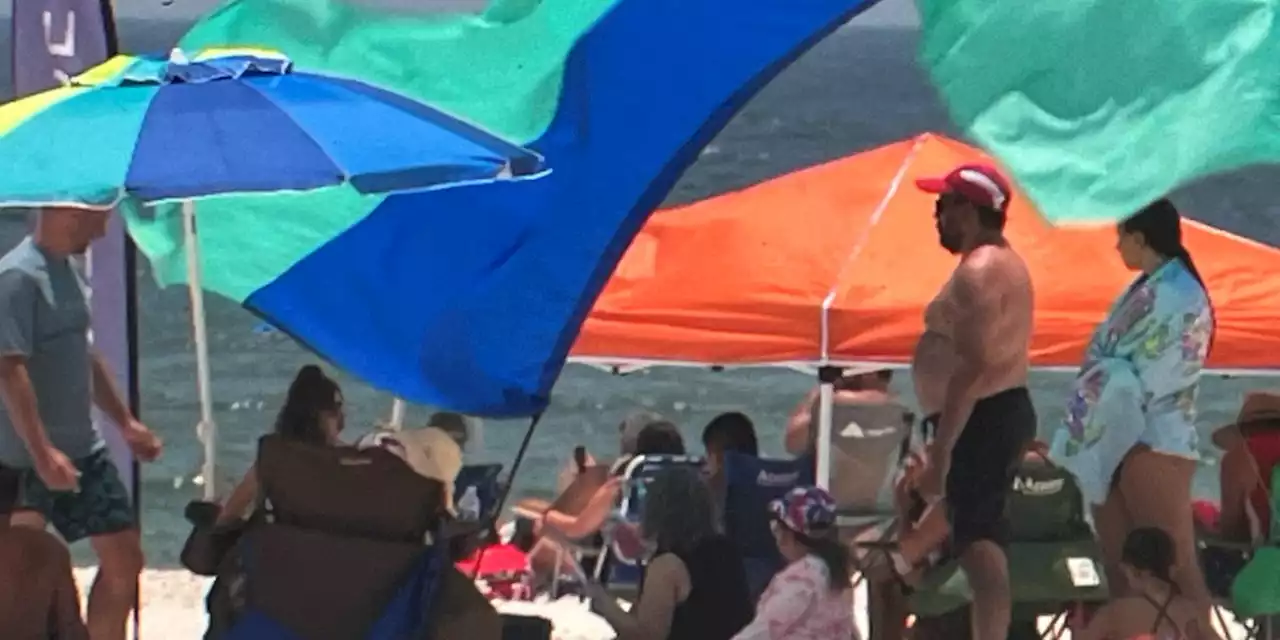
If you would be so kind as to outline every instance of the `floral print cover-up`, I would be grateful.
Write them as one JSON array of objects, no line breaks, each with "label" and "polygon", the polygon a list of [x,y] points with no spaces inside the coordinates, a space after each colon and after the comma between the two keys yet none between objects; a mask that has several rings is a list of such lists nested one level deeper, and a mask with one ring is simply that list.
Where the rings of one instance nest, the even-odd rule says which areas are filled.
[{"label": "floral print cover-up", "polygon": [[1092,504],[1102,504],[1114,473],[1127,453],[1135,444],[1146,444],[1156,451],[1196,458],[1195,404],[1198,384],[1212,337],[1213,319],[1208,299],[1201,285],[1180,260],[1173,259],[1133,286],[1113,306],[1106,320],[1095,331],[1068,399],[1063,426],[1055,435],[1050,454],[1076,476],[1085,498]]}]

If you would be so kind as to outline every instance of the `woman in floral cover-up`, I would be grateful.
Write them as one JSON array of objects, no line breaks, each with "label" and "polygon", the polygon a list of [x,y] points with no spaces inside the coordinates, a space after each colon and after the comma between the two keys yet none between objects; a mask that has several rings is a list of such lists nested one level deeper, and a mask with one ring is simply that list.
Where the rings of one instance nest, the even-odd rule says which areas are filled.
[{"label": "woman in floral cover-up", "polygon": [[1195,554],[1190,492],[1198,458],[1195,403],[1200,375],[1212,341],[1214,326],[1212,307],[1202,280],[1181,239],[1180,215],[1172,203],[1162,198],[1118,225],[1118,250],[1127,267],[1142,273],[1114,305],[1107,319],[1096,329],[1068,401],[1064,427],[1055,434],[1052,456],[1077,477],[1086,500],[1094,507],[1095,525],[1107,564],[1107,574],[1113,593],[1125,593],[1124,575],[1119,569],[1121,547],[1128,533],[1143,526],[1163,528],[1174,539],[1179,560],[1173,578],[1183,593],[1208,607],[1209,598]]},{"label": "woman in floral cover-up", "polygon": [[857,640],[859,636],[853,620],[848,550],[835,539],[836,504],[825,490],[815,487],[798,487],[771,505],[773,530],[780,552],[789,564],[772,579],[759,601],[754,619],[732,640]]}]

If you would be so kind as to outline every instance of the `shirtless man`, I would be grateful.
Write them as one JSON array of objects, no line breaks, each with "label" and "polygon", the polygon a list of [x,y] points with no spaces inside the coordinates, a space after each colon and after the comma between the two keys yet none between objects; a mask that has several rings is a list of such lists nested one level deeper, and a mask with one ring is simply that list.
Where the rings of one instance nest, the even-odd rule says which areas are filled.
[{"label": "shirtless man", "polygon": [[932,440],[920,491],[928,499],[946,498],[953,545],[973,590],[972,637],[976,640],[1004,640],[1011,620],[1011,598],[1005,545],[1004,505],[1019,458],[1036,433],[1036,415],[1026,386],[1029,364],[1028,350],[1032,323],[1033,293],[1028,269],[1002,235],[1011,191],[997,170],[987,165],[962,165],[943,177],[917,181],[919,189],[939,195],[934,213],[941,247],[961,258],[950,279],[925,311],[925,331],[918,343],[911,366],[915,389]]}]

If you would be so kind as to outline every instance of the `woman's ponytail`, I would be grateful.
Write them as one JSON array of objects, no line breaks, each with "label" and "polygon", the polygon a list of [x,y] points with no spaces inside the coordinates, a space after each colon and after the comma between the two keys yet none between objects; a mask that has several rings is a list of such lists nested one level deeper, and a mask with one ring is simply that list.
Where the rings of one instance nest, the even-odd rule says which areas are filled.
[{"label": "woman's ponytail", "polygon": [[1172,257],[1179,260],[1187,270],[1199,284],[1204,293],[1210,316],[1210,329],[1209,342],[1206,355],[1212,348],[1217,326],[1216,311],[1209,290],[1192,257],[1183,244],[1179,243],[1173,253]]},{"label": "woman's ponytail", "polygon": [[[1137,213],[1121,222],[1120,227],[1128,233],[1140,233],[1148,247],[1156,253],[1166,258],[1179,260],[1187,271],[1194,277],[1204,292],[1210,313],[1211,330],[1209,344],[1211,349],[1216,326],[1216,314],[1209,291],[1191,255],[1182,242],[1181,225],[1181,216],[1175,205],[1168,198],[1162,198],[1148,205]],[[1145,281],[1145,276],[1139,279],[1139,283]]]},{"label": "woman's ponytail", "polygon": [[320,428],[319,420],[321,412],[339,409],[339,398],[340,390],[336,382],[327,376],[320,367],[313,365],[305,365],[299,370],[289,388],[285,401],[276,419],[275,432],[289,439],[316,444],[323,444],[326,436]]}]

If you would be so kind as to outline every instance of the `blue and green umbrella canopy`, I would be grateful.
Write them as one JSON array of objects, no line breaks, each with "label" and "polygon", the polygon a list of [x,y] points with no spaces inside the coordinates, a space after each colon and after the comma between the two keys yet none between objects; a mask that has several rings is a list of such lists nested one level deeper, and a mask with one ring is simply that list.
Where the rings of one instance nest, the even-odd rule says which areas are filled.
[{"label": "blue and green umbrella canopy", "polygon": [[169,57],[118,56],[74,78],[68,85],[0,106],[0,155],[7,170],[0,172],[0,206],[59,205],[110,207],[127,196],[145,202],[188,199],[217,194],[308,190],[345,183],[367,194],[541,174],[544,170],[541,156],[422,103],[352,79],[296,71],[289,59],[273,51],[244,49],[207,49],[188,56],[176,51]]}]

